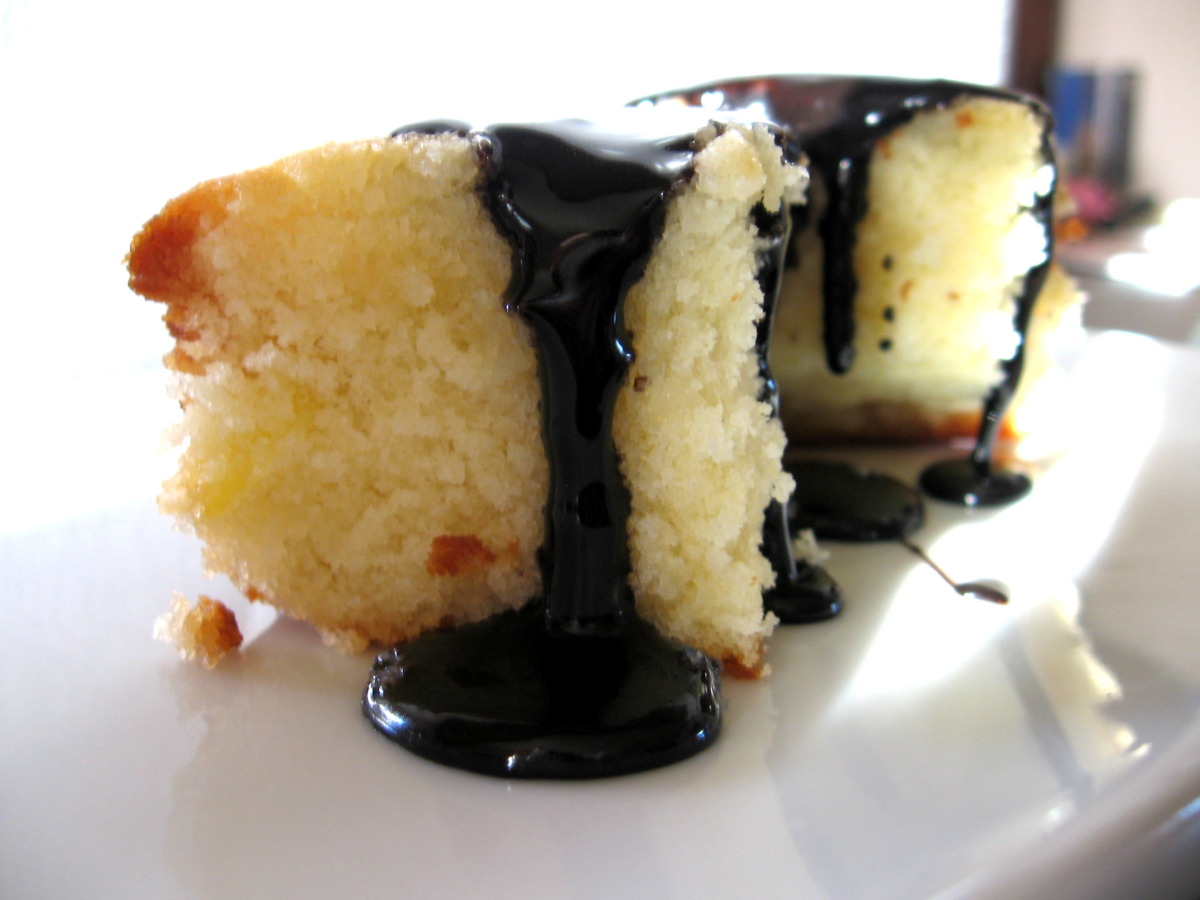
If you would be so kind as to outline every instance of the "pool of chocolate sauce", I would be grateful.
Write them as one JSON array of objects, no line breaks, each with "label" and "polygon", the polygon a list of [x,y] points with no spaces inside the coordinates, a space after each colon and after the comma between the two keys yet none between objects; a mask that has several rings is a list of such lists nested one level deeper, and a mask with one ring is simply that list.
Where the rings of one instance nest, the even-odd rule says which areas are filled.
[{"label": "pool of chocolate sauce", "polygon": [[858,542],[885,541],[908,537],[924,523],[924,505],[920,494],[916,489],[880,472],[861,468],[844,463],[819,460],[787,461],[786,467],[797,482],[789,506],[789,516],[792,527],[797,530],[810,529],[819,539]]}]

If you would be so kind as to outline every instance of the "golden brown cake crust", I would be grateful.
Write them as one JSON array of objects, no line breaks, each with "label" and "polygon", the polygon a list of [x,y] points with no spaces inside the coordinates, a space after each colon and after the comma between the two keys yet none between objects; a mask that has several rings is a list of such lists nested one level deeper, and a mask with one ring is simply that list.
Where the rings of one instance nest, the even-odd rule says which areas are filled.
[{"label": "golden brown cake crust", "polygon": [[434,538],[431,542],[429,555],[426,561],[426,571],[432,575],[442,575],[457,576],[478,568],[489,565],[497,560],[497,555],[490,549],[475,535],[442,535]]},{"label": "golden brown cake crust", "polygon": [[[230,179],[218,179],[201,184],[169,202],[161,212],[149,221],[133,239],[127,259],[130,288],[145,297],[169,305],[163,319],[171,335],[178,341],[195,341],[201,336],[193,306],[203,302],[215,302],[209,273],[194,253],[195,243],[223,221],[236,194],[236,184]],[[194,370],[187,356],[177,357],[173,355],[167,363],[186,371]]]}]

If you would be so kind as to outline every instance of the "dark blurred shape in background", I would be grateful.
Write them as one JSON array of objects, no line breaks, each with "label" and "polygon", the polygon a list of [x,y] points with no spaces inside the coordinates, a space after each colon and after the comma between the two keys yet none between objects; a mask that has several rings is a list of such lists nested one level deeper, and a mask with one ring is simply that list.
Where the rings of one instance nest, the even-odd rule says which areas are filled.
[{"label": "dark blurred shape in background", "polygon": [[1148,198],[1131,193],[1131,166],[1133,142],[1133,116],[1139,84],[1138,73],[1129,69],[1100,70],[1069,67],[1056,67],[1051,70],[1047,95],[1055,116],[1055,133],[1059,162],[1078,216],[1088,227],[1110,227],[1146,211],[1149,206]]}]

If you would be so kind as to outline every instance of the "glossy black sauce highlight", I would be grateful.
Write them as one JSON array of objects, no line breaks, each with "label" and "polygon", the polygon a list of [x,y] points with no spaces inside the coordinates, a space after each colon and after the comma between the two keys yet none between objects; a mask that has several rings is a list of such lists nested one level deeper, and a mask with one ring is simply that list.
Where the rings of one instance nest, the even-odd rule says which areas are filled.
[{"label": "glossy black sauce highlight", "polygon": [[[877,141],[921,112],[946,107],[963,98],[987,97],[1026,104],[1042,124],[1041,155],[1045,163],[1053,164],[1050,115],[1043,105],[1032,98],[981,86],[945,81],[777,76],[719,82],[655,96],[641,102],[681,101],[706,107],[734,110],[758,106],[768,117],[789,128],[809,157],[828,194],[827,207],[816,225],[823,244],[823,337],[827,365],[834,373],[844,373],[853,366],[855,298],[858,286],[852,262],[857,230],[866,213],[869,162]],[[1048,274],[1054,239],[1051,217],[1052,184],[1030,211],[1045,232],[1046,259],[1028,272],[1017,298],[1013,323],[1020,340],[1014,356],[1001,362],[1002,377],[983,399],[983,411],[975,445],[969,457],[932,464],[921,477],[921,487],[933,497],[969,506],[1003,504],[1020,498],[1031,488],[1027,476],[994,468],[993,450],[999,426],[1016,390],[1024,365],[1025,339],[1034,305]]]},{"label": "glossy black sauce highlight", "polygon": [[485,199],[495,221],[512,242],[514,267],[506,305],[532,326],[538,353],[543,415],[543,438],[551,471],[545,537],[541,552],[547,625],[572,635],[617,634],[629,605],[627,526],[629,502],[612,436],[613,410],[633,354],[620,310],[627,291],[640,277],[662,224],[669,192],[691,172],[693,135],[656,135],[652,138],[615,134],[582,121],[540,126],[495,125],[479,138],[489,159]]},{"label": "glossy black sauce highlight", "polygon": [[620,775],[674,763],[710,745],[719,735],[721,715],[717,666],[697,651],[663,639],[651,625],[631,616],[619,638],[558,637],[545,627],[544,606],[536,603],[480,622],[426,635],[379,656],[363,699],[364,712],[377,729],[414,753],[440,763],[483,774],[519,778],[582,779]]}]

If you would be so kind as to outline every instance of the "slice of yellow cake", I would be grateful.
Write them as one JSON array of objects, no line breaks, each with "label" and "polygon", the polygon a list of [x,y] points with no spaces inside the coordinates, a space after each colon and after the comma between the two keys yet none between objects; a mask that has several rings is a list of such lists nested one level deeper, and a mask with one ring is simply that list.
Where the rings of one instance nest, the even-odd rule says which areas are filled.
[{"label": "slice of yellow cake", "polygon": [[[1009,99],[969,96],[918,115],[877,141],[870,158],[865,214],[857,228],[852,264],[855,278],[853,362],[845,372],[835,373],[827,364],[822,335],[824,242],[818,228],[826,193],[823,183],[814,178],[814,209],[796,242],[796,267],[784,282],[772,348],[772,368],[780,384],[782,415],[795,440],[923,440],[976,435],[984,396],[1001,378],[1000,362],[1011,357],[1023,339],[1013,322],[1028,271],[1046,261],[1049,249],[1043,223],[1034,214],[1035,203],[1049,190],[1053,172],[1043,157],[1043,121],[1032,106]],[[1053,362],[1048,340],[1077,316],[1081,295],[1061,269],[1053,265],[1036,300],[1025,338],[1024,372],[1010,411],[1017,412]],[[1018,431],[1010,417],[1008,432]]]},{"label": "slice of yellow cake", "polygon": [[781,413],[792,442],[925,440],[977,435],[985,402],[996,388],[1008,402],[988,405],[1003,416],[1007,434],[1023,432],[1018,416],[1053,365],[1051,337],[1076,330],[1082,296],[1053,260],[1052,203],[1056,178],[1048,110],[1034,98],[993,88],[945,81],[813,76],[768,76],[726,80],[658,95],[639,102],[661,108],[753,109],[787,127],[809,157],[813,180],[809,203],[794,234],[771,346],[771,368],[780,388]]},{"label": "slice of yellow cake", "polygon": [[[168,358],[181,406],[178,472],[165,484],[160,506],[203,540],[208,568],[228,575],[246,595],[315,625],[331,643],[349,649],[404,640],[431,629],[478,620],[538,596],[548,474],[541,434],[537,361],[527,323],[504,308],[514,250],[491,216],[481,195],[488,159],[479,142],[459,134],[407,134],[388,139],[327,146],[245,173],[204,183],[169,203],[134,239],[129,258],[131,288],[168,306],[164,318],[177,344]],[[664,632],[728,663],[735,672],[757,674],[773,620],[762,612],[762,592],[775,578],[760,548],[765,507],[791,491],[781,467],[784,434],[763,395],[756,340],[764,297],[757,279],[762,243],[754,214],[794,203],[806,177],[764,126],[730,125],[699,130],[690,174],[673,188],[653,253],[624,304],[635,359],[619,395],[613,432],[630,498],[629,544],[636,609]]]}]

